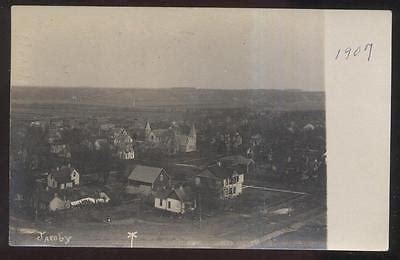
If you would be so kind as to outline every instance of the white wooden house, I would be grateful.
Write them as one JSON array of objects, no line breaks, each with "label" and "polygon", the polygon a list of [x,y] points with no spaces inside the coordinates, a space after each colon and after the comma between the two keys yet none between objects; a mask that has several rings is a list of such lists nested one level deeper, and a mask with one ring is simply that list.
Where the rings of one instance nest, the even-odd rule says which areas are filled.
[{"label": "white wooden house", "polygon": [[203,190],[211,194],[214,194],[221,199],[227,199],[234,198],[238,196],[242,193],[243,187],[242,187],[244,180],[244,174],[243,170],[234,169],[237,167],[224,167],[219,163],[215,164],[217,165],[212,165],[201,171],[195,178],[195,184]]},{"label": "white wooden house", "polygon": [[154,204],[155,208],[161,209],[172,212],[176,213],[183,214],[196,208],[196,202],[194,194],[191,188],[187,186],[185,187],[181,185],[177,188],[158,193],[155,195]]},{"label": "white wooden house", "polygon": [[134,147],[126,147],[125,149],[121,149],[117,151],[117,155],[119,159],[124,160],[133,160],[135,157],[135,152],[133,148]]},{"label": "white wooden house", "polygon": [[49,188],[57,189],[61,189],[61,190],[74,187],[75,186],[79,185],[79,181],[80,177],[78,171],[69,165],[67,166],[58,167],[49,172],[47,177],[48,185]]}]

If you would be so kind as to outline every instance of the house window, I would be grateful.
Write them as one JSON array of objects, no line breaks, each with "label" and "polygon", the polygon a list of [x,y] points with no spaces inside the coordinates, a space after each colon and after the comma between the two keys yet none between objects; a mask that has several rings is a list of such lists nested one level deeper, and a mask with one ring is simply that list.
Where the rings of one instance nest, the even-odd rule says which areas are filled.
[{"label": "house window", "polygon": [[233,187],[233,194],[236,194],[236,187]]},{"label": "house window", "polygon": [[229,188],[229,195],[232,195],[232,188]]},{"label": "house window", "polygon": [[160,176],[160,181],[163,181],[164,177],[162,173]]},{"label": "house window", "polygon": [[163,202],[161,198],[159,201],[159,206],[162,206],[163,203],[161,202]]},{"label": "house window", "polygon": [[172,202],[168,201],[168,208],[171,208],[171,203]]},{"label": "house window", "polygon": [[232,176],[231,181],[230,185],[231,184],[234,184],[238,182],[238,176]]},{"label": "house window", "polygon": [[224,188],[223,191],[223,193],[225,197],[229,195],[228,192],[228,188]]}]

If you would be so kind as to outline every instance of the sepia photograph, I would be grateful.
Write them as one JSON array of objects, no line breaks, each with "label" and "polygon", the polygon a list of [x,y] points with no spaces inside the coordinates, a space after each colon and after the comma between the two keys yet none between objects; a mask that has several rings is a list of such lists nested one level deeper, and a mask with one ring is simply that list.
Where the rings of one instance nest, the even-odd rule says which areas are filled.
[{"label": "sepia photograph", "polygon": [[[324,25],[322,10],[216,8],[98,7],[45,7],[13,6],[11,21],[10,159],[9,174],[10,191],[9,242],[10,246],[72,247],[283,249],[327,249],[327,174]],[[365,60],[371,59],[373,44],[365,41],[359,51]],[[347,50],[337,52],[337,59],[345,59]]]}]

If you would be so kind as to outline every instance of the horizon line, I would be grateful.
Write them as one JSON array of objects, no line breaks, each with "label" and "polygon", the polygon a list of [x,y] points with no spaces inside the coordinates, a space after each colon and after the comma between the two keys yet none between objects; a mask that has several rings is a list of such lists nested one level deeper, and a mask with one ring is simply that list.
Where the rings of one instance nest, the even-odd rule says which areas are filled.
[{"label": "horizon line", "polygon": [[64,88],[77,89],[91,89],[89,88],[96,89],[117,89],[136,90],[134,89],[141,90],[159,90],[166,89],[164,90],[173,89],[183,89],[204,90],[259,90],[265,90],[284,91],[288,91],[311,92],[325,92],[325,90],[310,90],[290,88],[283,89],[273,88],[212,88],[190,87],[147,87],[149,88],[141,87],[107,87],[85,86],[40,86],[24,85],[26,86],[20,85],[13,85],[15,86],[10,86],[10,90],[12,88],[43,88],[54,89],[61,88],[66,89]]}]

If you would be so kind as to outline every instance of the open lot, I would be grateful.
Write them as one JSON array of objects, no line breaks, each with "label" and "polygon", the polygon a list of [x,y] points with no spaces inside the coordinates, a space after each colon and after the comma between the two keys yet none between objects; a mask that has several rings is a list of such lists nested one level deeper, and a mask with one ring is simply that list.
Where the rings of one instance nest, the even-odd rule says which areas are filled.
[{"label": "open lot", "polygon": [[[98,209],[82,209],[78,212],[70,212],[62,216],[57,216],[52,223],[24,223],[12,219],[10,224],[12,229],[10,235],[11,241],[18,240],[18,245],[59,245],[59,242],[44,242],[37,239],[39,231],[54,234],[62,233],[72,237],[70,242],[67,246],[106,246],[129,247],[130,243],[127,237],[127,231],[138,232],[138,238],[134,241],[136,247],[190,247],[194,246],[203,247],[215,247],[228,248],[233,246],[240,248],[300,248],[305,245],[298,242],[322,245],[326,227],[324,226],[325,209],[308,196],[300,195],[291,195],[255,190],[248,190],[238,199],[237,203],[231,203],[221,211],[203,212],[200,220],[199,216],[178,216],[160,211],[134,200],[128,203],[114,207]],[[33,230],[31,234],[22,234],[21,228]],[[102,222],[108,215],[114,220],[110,223]]]}]

